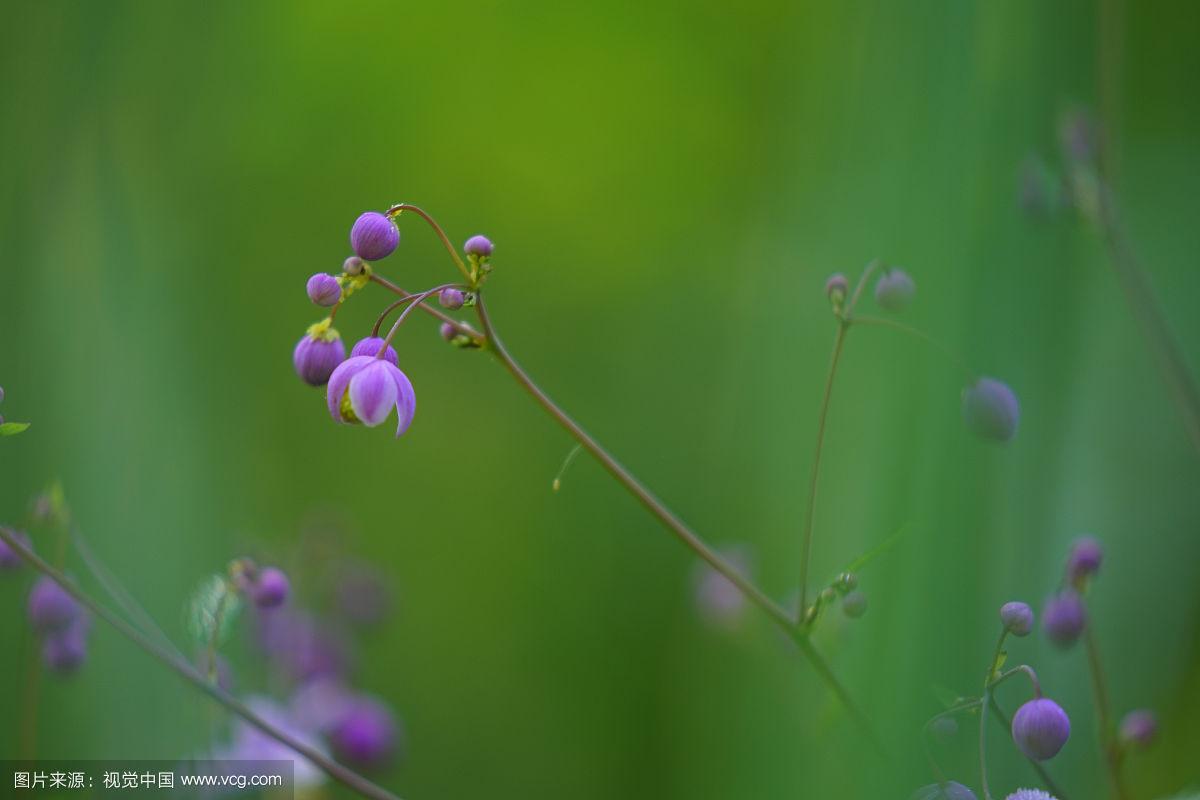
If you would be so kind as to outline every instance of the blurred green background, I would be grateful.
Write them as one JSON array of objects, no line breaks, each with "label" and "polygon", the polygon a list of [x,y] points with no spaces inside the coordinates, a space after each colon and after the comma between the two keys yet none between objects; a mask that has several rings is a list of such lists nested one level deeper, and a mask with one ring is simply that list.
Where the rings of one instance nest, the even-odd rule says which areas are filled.
[{"label": "blurred green background", "polygon": [[[391,702],[407,728],[407,757],[377,778],[406,798],[902,797],[932,779],[918,746],[920,725],[940,708],[937,691],[977,692],[1004,601],[1021,597],[1041,608],[1074,536],[1094,532],[1109,556],[1091,602],[1117,711],[1149,705],[1163,716],[1160,745],[1128,763],[1136,797],[1151,799],[1200,782],[1199,459],[1155,370],[1094,232],[1071,217],[1031,222],[1016,204],[1019,164],[1035,151],[1057,166],[1056,119],[1074,103],[1100,109],[1131,234],[1194,368],[1200,333],[1196,187],[1200,178],[1199,20],[1187,4],[1007,3],[67,3],[7,4],[0,46],[4,103],[0,120],[0,374],[6,419],[34,422],[27,434],[0,442],[0,518],[20,522],[32,496],[57,476],[92,547],[177,640],[189,588],[246,551],[297,571],[296,602],[309,603],[297,542],[313,519],[336,519],[329,546],[380,566],[400,601],[389,623],[363,640],[355,682]],[[832,270],[856,273],[873,256],[906,267],[920,287],[907,320],[936,333],[980,371],[1005,378],[1022,398],[1021,432],[1007,448],[981,445],[959,423],[959,374],[933,351],[883,329],[852,332],[832,409],[813,554],[819,580],[906,523],[909,535],[861,574],[872,609],[858,624],[831,615],[816,639],[898,755],[881,763],[798,654],[752,609],[733,632],[707,627],[693,609],[695,561],[585,456],[553,494],[549,484],[572,444],[485,355],[448,348],[427,318],[414,318],[397,343],[420,403],[408,436],[332,425],[322,399],[293,375],[290,349],[317,314],[302,292],[308,274],[339,267],[356,214],[402,200],[430,209],[458,242],[481,231],[498,243],[489,306],[512,351],[555,397],[714,544],[752,546],[759,583],[782,601],[797,583],[800,521],[833,325],[821,285]],[[42,682],[37,752],[44,757],[174,758],[208,746],[208,702],[102,626],[81,674]],[[1054,652],[1039,634],[1010,647],[1072,715],[1074,735],[1050,768],[1073,799],[1105,794],[1082,651]],[[23,609],[28,575],[0,581],[0,754],[16,755],[29,635]],[[416,217],[402,218],[402,247],[379,271],[413,289],[452,280],[452,266]],[[992,733],[992,787],[1001,795],[1035,779],[997,727]],[[354,298],[337,322],[348,340],[364,335],[388,297],[375,288]],[[949,774],[979,789],[970,735],[937,751]],[[233,654],[241,693],[261,692],[251,655]],[[1014,684],[1000,693],[1011,711],[1026,692]]]}]

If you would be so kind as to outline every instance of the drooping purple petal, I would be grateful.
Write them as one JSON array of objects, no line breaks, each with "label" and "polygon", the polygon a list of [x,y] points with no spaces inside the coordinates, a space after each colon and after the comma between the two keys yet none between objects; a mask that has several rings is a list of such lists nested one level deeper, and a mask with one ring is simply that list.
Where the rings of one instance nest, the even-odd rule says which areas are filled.
[{"label": "drooping purple petal", "polygon": [[346,422],[341,413],[341,401],[352,378],[363,369],[371,364],[375,359],[369,356],[357,356],[342,362],[333,372],[329,379],[327,390],[327,405],[330,413],[334,420],[340,423]]},{"label": "drooping purple petal", "polygon": [[351,380],[349,386],[350,402],[355,414],[362,423],[370,427],[376,426],[385,420],[397,402],[397,384],[393,376],[396,369],[382,359],[372,359],[372,363],[360,370]]},{"label": "drooping purple petal", "polygon": [[411,383],[405,374],[397,368],[392,368],[391,372],[396,388],[396,399],[395,403],[398,417],[398,423],[396,435],[398,437],[404,434],[415,416],[416,399],[414,390]]}]

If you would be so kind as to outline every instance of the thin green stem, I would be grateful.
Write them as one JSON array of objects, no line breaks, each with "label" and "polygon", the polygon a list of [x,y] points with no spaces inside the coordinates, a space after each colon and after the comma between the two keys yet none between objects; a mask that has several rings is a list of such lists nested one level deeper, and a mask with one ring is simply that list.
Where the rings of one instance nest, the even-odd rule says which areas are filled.
[{"label": "thin green stem", "polygon": [[1111,782],[1114,796],[1122,800],[1127,800],[1128,796],[1122,779],[1119,754],[1113,738],[1113,728],[1106,682],[1101,662],[1098,645],[1090,624],[1085,627],[1084,639],[1091,678],[1093,697],[1097,718],[1099,747]]},{"label": "thin green stem", "polygon": [[913,326],[883,317],[865,316],[854,316],[848,321],[852,324],[890,328],[904,333],[920,340],[933,347],[948,359],[956,368],[962,372],[969,382],[974,380],[975,374],[961,357],[935,337]]},{"label": "thin green stem", "polygon": [[54,580],[81,605],[155,659],[203,692],[230,712],[240,717],[263,733],[283,744],[324,771],[332,778],[352,790],[372,800],[400,800],[395,795],[264,720],[237,699],[209,681],[190,664],[157,644],[137,629],[84,592],[61,572],[32,551],[25,548],[10,529],[0,526],[0,538],[29,565]]},{"label": "thin green stem", "polygon": [[403,211],[411,211],[422,217],[434,231],[470,286],[475,283],[471,273],[439,224],[424,210],[414,205],[408,204],[398,204],[392,206],[387,210],[386,215],[391,218],[398,217]]},{"label": "thin green stem", "polygon": [[1001,630],[998,640],[987,668],[981,700],[980,713],[979,740],[979,754],[981,781],[981,787],[984,794],[984,800],[991,800],[991,796],[987,778],[986,753],[986,723],[987,711],[992,698],[991,689],[997,664],[1008,632],[1006,628]]},{"label": "thin green stem", "polygon": [[752,603],[757,606],[793,639],[821,677],[882,753],[882,746],[870,723],[812,644],[805,631],[799,629],[790,615],[713,549],[547,395],[513,358],[498,335],[491,321],[481,290],[477,295],[476,309],[487,345],[501,364],[545,412],[600,463],[603,468],[681,542],[717,572],[731,582]]},{"label": "thin green stem", "polygon": [[808,576],[810,561],[810,555],[822,453],[833,386],[849,326],[845,321],[839,320],[820,408],[816,442],[808,489],[808,494],[802,533],[800,571],[800,597],[797,621],[803,624],[807,607]]}]

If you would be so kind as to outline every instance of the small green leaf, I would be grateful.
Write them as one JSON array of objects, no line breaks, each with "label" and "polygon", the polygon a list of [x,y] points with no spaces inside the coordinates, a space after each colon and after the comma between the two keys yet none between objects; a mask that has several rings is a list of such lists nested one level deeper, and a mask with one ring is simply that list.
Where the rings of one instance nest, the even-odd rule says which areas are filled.
[{"label": "small green leaf", "polygon": [[30,427],[30,423],[12,422],[0,423],[0,436],[10,436],[20,434]]}]

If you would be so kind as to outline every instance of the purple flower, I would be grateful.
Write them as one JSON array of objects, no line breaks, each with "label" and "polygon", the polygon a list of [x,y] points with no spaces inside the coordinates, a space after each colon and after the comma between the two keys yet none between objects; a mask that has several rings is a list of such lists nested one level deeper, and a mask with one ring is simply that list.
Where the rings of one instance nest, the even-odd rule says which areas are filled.
[{"label": "purple flower", "polygon": [[252,585],[251,591],[252,597],[256,605],[261,608],[274,608],[283,604],[288,596],[290,585],[287,577],[280,569],[272,567],[268,567],[259,571]]},{"label": "purple flower", "polygon": [[1150,745],[1156,737],[1158,725],[1156,717],[1152,711],[1145,709],[1133,710],[1125,715],[1120,725],[1119,733],[1120,739],[1123,743],[1140,748]]},{"label": "purple flower", "polygon": [[342,363],[346,357],[344,345],[337,333],[330,328],[322,332],[306,334],[296,345],[293,355],[293,361],[296,373],[307,383],[314,386],[319,386],[326,383],[337,366]]},{"label": "purple flower", "polygon": [[378,426],[390,415],[392,407],[396,409],[398,420],[396,436],[402,435],[408,428],[415,413],[415,394],[409,380],[399,368],[386,360],[369,356],[357,356],[342,363],[331,375],[327,392],[327,403],[331,416],[338,422],[354,423],[359,422],[370,427]]},{"label": "purple flower", "polygon": [[862,617],[865,613],[867,609],[867,599],[864,593],[859,590],[854,590],[845,595],[842,601],[842,609],[846,616],[856,619]]},{"label": "purple flower", "polygon": [[[22,557],[11,547],[4,540],[0,539],[0,571],[8,571],[18,569],[23,563]],[[14,530],[10,533],[26,551],[32,551],[32,544],[27,534],[19,530]]]},{"label": "purple flower", "polygon": [[1005,800],[1057,800],[1051,794],[1039,789],[1019,789],[1008,795]]},{"label": "purple flower", "polygon": [[365,212],[357,218],[351,229],[350,236],[351,247],[358,256],[367,261],[381,260],[391,254],[398,246],[400,239],[400,233],[394,222],[385,215],[378,212]]},{"label": "purple flower", "polygon": [[1077,583],[1096,574],[1101,566],[1103,555],[1102,547],[1096,539],[1089,537],[1084,537],[1077,540],[1073,545],[1067,560],[1067,577],[1073,583]]},{"label": "purple flower", "polygon": [[1012,736],[1017,746],[1027,757],[1036,761],[1044,761],[1054,757],[1062,748],[1070,735],[1070,724],[1068,716],[1058,704],[1046,698],[1037,698],[1022,705],[1012,717]]},{"label": "purple flower", "polygon": [[287,606],[280,608],[260,611],[258,619],[258,641],[262,648],[289,676],[298,681],[306,681],[345,674],[350,664],[350,656],[343,640],[333,631],[323,626],[309,614],[297,612]]},{"label": "purple flower", "polygon": [[[351,357],[364,356],[369,356],[373,357],[377,356],[385,341],[382,337],[378,337],[372,336],[359,340],[353,347],[351,351]],[[394,348],[389,345],[384,354],[384,358],[394,366],[398,366],[398,357]]]},{"label": "purple flower", "polygon": [[349,709],[331,730],[330,737],[335,751],[344,760],[355,765],[372,767],[385,763],[395,750],[398,738],[398,728],[392,714],[382,702],[366,696],[356,698]]},{"label": "purple flower", "polygon": [[341,297],[341,287],[336,278],[326,273],[316,273],[309,278],[306,285],[306,291],[309,298],[316,305],[326,307],[336,305]]},{"label": "purple flower", "polygon": [[81,610],[75,599],[52,578],[43,575],[33,585],[28,601],[28,614],[31,623],[36,630],[42,633],[65,629],[81,615]]},{"label": "purple flower", "polygon": [[[232,743],[213,754],[214,759],[225,763],[229,768],[238,769],[237,762],[288,761],[293,762],[293,779],[297,787],[306,787],[322,784],[325,780],[325,775],[317,766],[288,747],[246,722],[238,720]],[[313,732],[298,725],[287,712],[272,700],[262,697],[251,697],[245,702],[255,714],[302,743],[320,752],[326,751]]]},{"label": "purple flower", "polygon": [[1048,638],[1055,644],[1063,648],[1069,647],[1075,643],[1085,628],[1087,617],[1086,610],[1080,597],[1075,591],[1067,589],[1052,597],[1047,601],[1042,617],[1042,626]]},{"label": "purple flower", "polygon": [[72,620],[65,628],[48,632],[43,640],[42,649],[42,657],[44,665],[51,671],[63,674],[70,674],[81,666],[87,655],[87,634],[90,627],[89,617],[81,613]]},{"label": "purple flower", "polygon": [[951,781],[947,781],[944,785],[932,784],[920,788],[912,795],[911,800],[976,800],[976,794],[963,784]]},{"label": "purple flower", "polygon": [[[702,618],[711,625],[724,628],[734,628],[741,620],[747,604],[744,595],[732,582],[706,564],[698,564],[694,580],[695,602]],[[727,562],[741,574],[751,573],[753,559],[749,547],[738,543],[724,549],[723,554]]]},{"label": "purple flower", "polygon": [[877,304],[886,311],[899,312],[903,310],[909,305],[916,290],[915,283],[907,273],[899,269],[888,269],[878,280],[875,287],[875,296]]},{"label": "purple flower", "polygon": [[442,306],[451,310],[456,310],[462,307],[465,301],[465,296],[462,291],[454,288],[444,288],[439,295],[439,301]]},{"label": "purple flower", "polygon": [[981,377],[972,385],[965,388],[962,395],[962,412],[965,423],[970,430],[982,438],[999,442],[1009,441],[1015,434],[1019,419],[1019,405],[1016,395],[1006,384],[992,378]]},{"label": "purple flower", "polygon": [[1013,601],[1005,604],[1000,608],[1000,616],[1003,626],[1013,635],[1021,637],[1028,635],[1032,630],[1034,619],[1033,611],[1026,603]]},{"label": "purple flower", "polygon": [[468,239],[464,245],[464,252],[470,255],[481,257],[487,257],[491,255],[494,249],[493,243],[486,237],[482,235],[475,235]]}]

